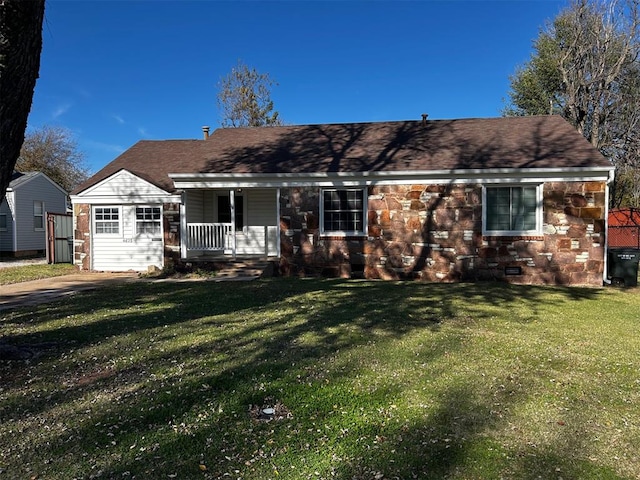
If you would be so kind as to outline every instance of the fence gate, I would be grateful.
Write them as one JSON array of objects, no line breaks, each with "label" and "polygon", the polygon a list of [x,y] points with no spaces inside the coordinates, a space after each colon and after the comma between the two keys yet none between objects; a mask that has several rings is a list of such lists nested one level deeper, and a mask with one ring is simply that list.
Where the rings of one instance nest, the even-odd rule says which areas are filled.
[{"label": "fence gate", "polygon": [[73,253],[73,229],[72,214],[47,213],[47,259],[48,263],[72,263]]}]

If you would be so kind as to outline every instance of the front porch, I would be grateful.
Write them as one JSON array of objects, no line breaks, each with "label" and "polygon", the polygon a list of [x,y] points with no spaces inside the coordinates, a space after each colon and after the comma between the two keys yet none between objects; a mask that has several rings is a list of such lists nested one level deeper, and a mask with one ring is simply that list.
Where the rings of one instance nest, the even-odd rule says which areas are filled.
[{"label": "front porch", "polygon": [[208,259],[217,259],[245,257],[256,257],[273,258],[279,256],[279,222],[277,189],[195,189],[184,191],[181,216],[181,259],[185,261]]}]

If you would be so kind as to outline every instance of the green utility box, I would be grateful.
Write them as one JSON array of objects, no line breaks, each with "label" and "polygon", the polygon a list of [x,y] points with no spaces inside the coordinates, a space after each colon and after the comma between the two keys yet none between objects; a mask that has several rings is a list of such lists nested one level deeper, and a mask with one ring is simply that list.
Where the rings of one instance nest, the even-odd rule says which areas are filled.
[{"label": "green utility box", "polygon": [[618,283],[623,281],[625,286],[629,287],[633,287],[637,286],[638,271],[638,267],[640,259],[640,250],[627,248],[615,248],[608,251],[608,273],[607,277],[614,283]]}]

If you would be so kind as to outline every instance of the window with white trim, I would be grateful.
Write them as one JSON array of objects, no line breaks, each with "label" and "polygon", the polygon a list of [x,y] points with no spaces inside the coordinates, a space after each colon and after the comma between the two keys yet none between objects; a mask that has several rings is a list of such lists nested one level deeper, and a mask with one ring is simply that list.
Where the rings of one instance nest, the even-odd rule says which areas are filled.
[{"label": "window with white trim", "polygon": [[7,224],[7,214],[3,213],[0,213],[0,231],[6,231],[8,227]]},{"label": "window with white trim", "polygon": [[488,235],[538,235],[542,233],[542,185],[520,185],[516,186],[489,186],[483,188],[483,234]]},{"label": "window with white trim", "polygon": [[322,189],[321,214],[321,219],[322,233],[343,234],[361,235],[365,233],[366,203],[364,189]]},{"label": "window with white trim", "polygon": [[136,207],[136,216],[135,220],[136,228],[136,234],[146,234],[157,235],[161,234],[162,229],[161,222],[161,208],[159,207],[143,206],[145,207]]},{"label": "window with white trim", "polygon": [[95,234],[101,235],[102,234],[119,234],[120,226],[120,207],[95,207],[94,212],[94,222]]},{"label": "window with white trim", "polygon": [[44,202],[35,200],[33,203],[34,228],[36,231],[40,230],[44,230]]}]

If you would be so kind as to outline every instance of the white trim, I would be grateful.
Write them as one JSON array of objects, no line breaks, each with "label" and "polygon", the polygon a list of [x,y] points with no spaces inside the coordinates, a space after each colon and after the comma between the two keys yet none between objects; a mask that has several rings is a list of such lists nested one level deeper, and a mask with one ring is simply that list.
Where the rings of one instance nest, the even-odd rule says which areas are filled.
[{"label": "white trim", "polygon": [[[108,237],[119,237],[123,236],[123,205],[110,205],[106,206],[100,205],[102,206],[91,208],[91,229],[93,236]],[[95,217],[97,208],[105,209],[107,208],[114,209],[118,209],[118,233],[109,232],[111,233],[99,233],[96,231],[97,223],[96,217]],[[113,222],[113,220],[109,220],[108,222]],[[105,222],[104,220],[101,221]]]},{"label": "white trim", "polygon": [[281,234],[281,209],[280,205],[281,197],[280,187],[276,191],[276,250],[277,258],[281,258],[281,240],[280,242]]},{"label": "white trim", "polygon": [[[236,259],[237,249],[237,237],[235,207],[235,190],[231,189],[229,192],[230,208],[230,212],[233,238],[232,239],[232,253],[234,260]],[[244,199],[243,202],[244,205]]]},{"label": "white trim", "polygon": [[[482,186],[482,236],[541,236],[544,234],[543,223],[543,195],[544,183],[518,183],[516,184],[491,184]],[[536,187],[536,230],[487,230],[487,207],[486,192],[487,188],[508,188],[511,187]]]},{"label": "white trim", "polygon": [[[321,188],[319,198],[319,223],[320,221],[319,230],[320,236],[366,236],[368,227],[367,223],[368,221],[368,206],[367,199],[368,201],[367,189],[363,187],[359,188]],[[362,224],[363,226],[362,231],[326,231],[324,228],[324,217],[325,213],[324,200],[324,193],[327,191],[338,191],[343,190],[360,191],[362,194]]]},{"label": "white trim", "polygon": [[[159,235],[160,237],[164,238],[163,223],[163,204],[150,204],[148,205],[135,205],[133,211],[133,234],[138,237],[145,235],[154,237]],[[138,220],[137,215],[137,208],[159,208],[160,212],[160,218],[156,221],[159,223],[160,229],[159,233],[155,233],[151,234],[146,232],[140,233],[138,230],[139,223],[145,223],[151,221],[155,223],[155,220]]]},{"label": "white trim", "polygon": [[[71,195],[72,203],[98,203],[118,201],[124,204],[149,203],[174,203],[180,195],[173,195],[163,189],[128,170],[123,168],[101,180],[75,195]],[[125,198],[114,195],[108,195],[92,196],[92,192],[100,188],[105,184],[122,175],[129,175],[136,178],[138,181],[142,182],[152,189],[156,190],[157,193],[146,194],[142,196],[133,196],[136,192],[131,192]],[[90,198],[91,202],[83,201],[84,198]]]},{"label": "white trim", "polygon": [[181,259],[187,259],[187,227],[186,204],[186,193],[182,192],[179,208],[180,222],[180,253]]},{"label": "white trim", "polygon": [[81,197],[77,195],[71,196],[71,200],[72,204],[88,204],[104,206],[112,205],[116,202],[122,202],[123,205],[140,205],[167,203],[180,203],[182,200],[180,194],[174,195],[160,195],[146,196],[142,198],[118,199],[112,196]]},{"label": "white trim", "polygon": [[[42,200],[33,200],[33,232],[40,232],[45,231],[46,225],[46,217],[45,202]],[[35,217],[41,217],[42,221],[42,227],[35,227]],[[35,207],[38,202],[41,206],[41,213],[36,215]]]},{"label": "white trim", "polygon": [[[248,234],[248,226],[247,222],[248,216],[248,197],[247,193],[242,191],[238,192],[232,189],[228,191],[220,191],[214,192],[215,200],[214,218],[216,222],[220,222],[219,215],[219,198],[230,198],[230,206],[233,210],[231,224],[233,222],[235,234],[239,234],[244,235]],[[236,200],[238,197],[242,197],[242,214],[243,222],[242,227],[239,231],[236,226]],[[231,205],[231,192],[233,192],[233,205]]]},{"label": "white trim", "polygon": [[272,188],[303,186],[330,187],[360,187],[381,184],[404,184],[421,183],[440,184],[499,183],[537,183],[559,181],[606,181],[615,167],[551,168],[460,169],[424,171],[312,173],[300,174],[287,173],[275,174],[236,174],[222,173],[218,174],[204,173],[186,174],[182,173],[168,174],[178,189],[201,188],[249,188],[253,187]]}]

